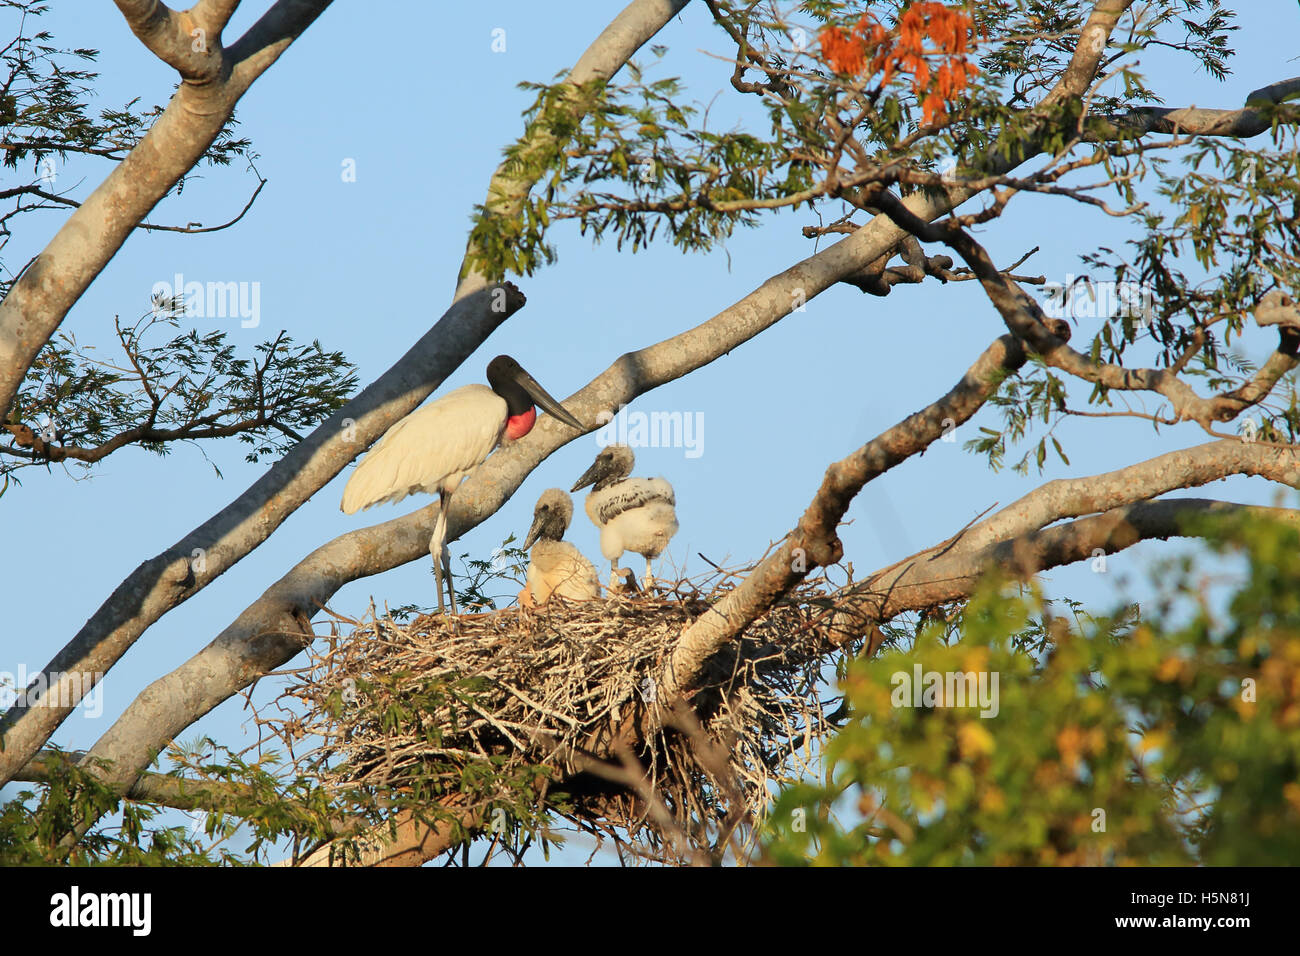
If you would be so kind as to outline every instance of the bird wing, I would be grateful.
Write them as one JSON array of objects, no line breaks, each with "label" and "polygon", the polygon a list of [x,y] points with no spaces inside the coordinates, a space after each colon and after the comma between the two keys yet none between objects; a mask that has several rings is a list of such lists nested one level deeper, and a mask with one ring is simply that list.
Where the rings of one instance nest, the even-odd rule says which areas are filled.
[{"label": "bird wing", "polygon": [[354,470],[345,487],[341,507],[349,515],[378,503],[396,502],[417,491],[435,493],[450,478],[470,472],[488,456],[500,441],[507,415],[505,400],[486,386],[474,384],[457,389],[413,412],[393,425],[370,450]]},{"label": "bird wing", "polygon": [[614,485],[603,492],[603,496],[596,505],[595,509],[599,524],[603,526],[622,513],[654,503],[661,502],[671,506],[675,506],[675,497],[671,485],[664,479],[629,478]]}]

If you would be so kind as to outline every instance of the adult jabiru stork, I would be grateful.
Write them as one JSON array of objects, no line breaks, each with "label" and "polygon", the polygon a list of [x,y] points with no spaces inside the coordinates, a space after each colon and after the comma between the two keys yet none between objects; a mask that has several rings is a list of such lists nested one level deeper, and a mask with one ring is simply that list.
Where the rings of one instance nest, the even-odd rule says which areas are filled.
[{"label": "adult jabiru stork", "polygon": [[452,614],[457,614],[451,580],[449,554],[446,546],[447,518],[452,493],[499,445],[520,439],[530,431],[538,418],[535,403],[565,424],[580,431],[583,426],[510,356],[495,357],[487,367],[488,386],[476,384],[465,385],[420,408],[394,424],[361,460],[345,486],[340,509],[349,515],[376,504],[396,502],[415,492],[438,493],[440,508],[430,546],[437,587],[439,611],[444,612],[443,581],[445,576]]},{"label": "adult jabiru stork", "polygon": [[572,519],[573,505],[569,494],[556,487],[543,492],[536,505],[532,524],[523,544],[524,549],[531,549],[525,587],[528,604],[543,605],[554,595],[571,600],[592,600],[600,598],[600,586],[595,568],[574,545],[562,539]]},{"label": "adult jabiru stork", "polygon": [[627,445],[609,445],[601,451],[590,468],[580,477],[571,490],[575,492],[589,485],[594,485],[583,504],[587,515],[600,530],[600,547],[605,558],[611,562],[611,590],[615,587],[615,579],[622,579],[616,563],[625,551],[639,553],[647,560],[643,586],[648,589],[653,583],[651,560],[661,555],[678,528],[675,512],[675,496],[672,486],[663,478],[628,478],[634,465],[634,454]]}]

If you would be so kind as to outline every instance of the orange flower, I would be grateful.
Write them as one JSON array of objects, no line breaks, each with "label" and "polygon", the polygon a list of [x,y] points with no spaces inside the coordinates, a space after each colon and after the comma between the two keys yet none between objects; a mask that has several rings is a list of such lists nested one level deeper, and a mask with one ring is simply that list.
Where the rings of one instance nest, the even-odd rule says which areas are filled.
[{"label": "orange flower", "polygon": [[[879,76],[883,87],[897,75],[910,76],[912,92],[921,100],[923,120],[927,125],[945,116],[947,105],[957,98],[979,70],[965,59],[975,30],[973,19],[962,10],[927,0],[911,5],[900,17],[893,32],[888,31],[868,12],[849,30],[829,25],[819,35],[823,59],[838,74]],[[931,68],[930,58],[940,59],[937,67]]]}]

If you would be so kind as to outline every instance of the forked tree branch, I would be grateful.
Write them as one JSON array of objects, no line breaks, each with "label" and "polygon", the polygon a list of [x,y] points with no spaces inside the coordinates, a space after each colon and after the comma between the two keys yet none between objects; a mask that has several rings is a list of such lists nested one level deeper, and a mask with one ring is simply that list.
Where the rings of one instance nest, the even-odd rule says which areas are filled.
[{"label": "forked tree branch", "polygon": [[[149,47],[182,72],[184,80],[150,129],[65,223],[0,302],[0,417],[4,417],[33,361],[76,302],[147,215],[204,154],[225,127],[238,101],[251,85],[325,9],[331,0],[280,0],[229,49],[222,49],[219,28],[202,42],[189,32],[200,28],[188,14],[178,14],[156,0],[118,0],[130,26]],[[209,24],[225,26],[221,16],[229,3],[199,4]]]},{"label": "forked tree branch", "polygon": [[[348,582],[427,556],[435,509],[427,507],[401,518],[341,536],[315,550],[270,588],[206,648],[146,689],[92,748],[92,755],[114,761],[109,781],[122,788],[149,764],[154,754],[184,728],[237,691],[296,655],[311,637],[309,620]],[[770,279],[736,303],[695,328],[641,350],[626,354],[563,404],[594,431],[600,412],[613,412],[648,391],[705,366],[773,325],[900,239],[900,231],[885,219],[874,228],[869,226]],[[453,541],[496,512],[540,463],[578,435],[546,416],[525,439],[495,452],[453,496],[448,517],[448,541]]]},{"label": "forked tree branch", "polygon": [[879,569],[847,588],[831,630],[847,640],[899,613],[894,602],[904,595],[907,611],[933,605],[917,604],[922,593],[942,593],[953,567],[981,555],[988,559],[1003,542],[1033,535],[1057,521],[1116,511],[1169,492],[1203,485],[1235,475],[1262,477],[1283,486],[1300,487],[1300,450],[1228,439],[1168,453],[1103,474],[1048,482],[946,542]]},{"label": "forked tree branch", "polygon": [[183,12],[173,10],[160,0],[114,0],[135,35],[156,56],[179,73],[184,81],[195,83],[211,82],[219,79],[223,68],[221,33],[239,0],[226,0],[216,5],[229,9],[212,10],[213,2],[196,4],[191,10]]},{"label": "forked tree branch", "polygon": [[680,694],[689,689],[709,659],[770,608],[813,569],[838,563],[843,553],[836,529],[853,499],[866,484],[941,438],[947,429],[969,420],[996,390],[1005,376],[1023,366],[1026,356],[1017,338],[1005,335],[989,346],[947,395],[888,429],[846,458],[829,466],[821,486],[797,525],[771,554],[746,576],[745,580],[693,622],[677,641],[657,683],[664,706],[671,706]]}]

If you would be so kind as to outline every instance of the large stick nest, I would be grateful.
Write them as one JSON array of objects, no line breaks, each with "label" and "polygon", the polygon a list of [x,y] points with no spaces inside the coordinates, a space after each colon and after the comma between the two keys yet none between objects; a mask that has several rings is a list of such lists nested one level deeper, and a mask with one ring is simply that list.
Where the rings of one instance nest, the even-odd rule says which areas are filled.
[{"label": "large stick nest", "polygon": [[827,729],[826,656],[845,649],[830,639],[825,580],[806,581],[711,660],[689,696],[689,709],[659,707],[656,682],[681,631],[727,592],[725,585],[704,594],[684,580],[664,596],[639,595],[586,602],[554,601],[538,609],[517,608],[460,617],[422,616],[406,624],[375,612],[317,650],[286,693],[309,702],[309,714],[280,724],[275,731],[291,741],[314,734],[324,745],[307,759],[332,789],[370,795],[380,805],[439,804],[452,793],[491,816],[495,808],[506,807],[517,842],[551,811],[625,850],[671,861],[751,852],[756,830],[777,784],[812,773],[815,745]]}]

